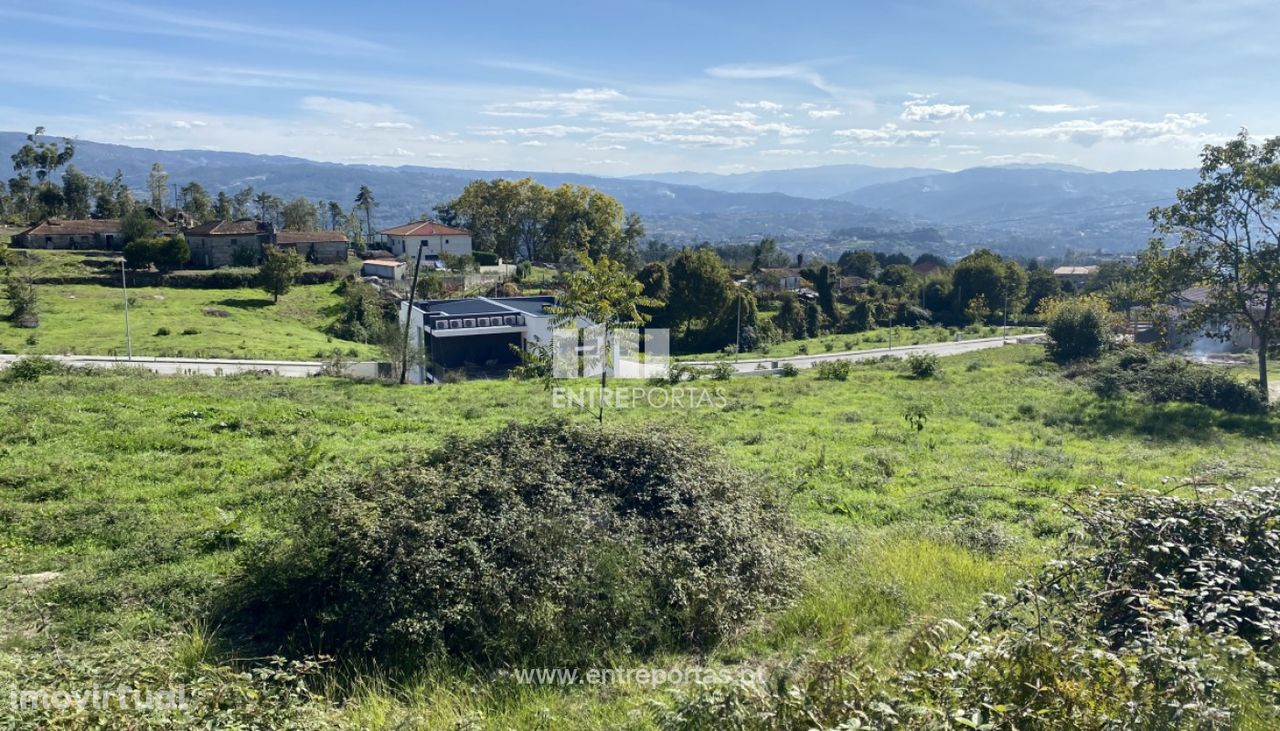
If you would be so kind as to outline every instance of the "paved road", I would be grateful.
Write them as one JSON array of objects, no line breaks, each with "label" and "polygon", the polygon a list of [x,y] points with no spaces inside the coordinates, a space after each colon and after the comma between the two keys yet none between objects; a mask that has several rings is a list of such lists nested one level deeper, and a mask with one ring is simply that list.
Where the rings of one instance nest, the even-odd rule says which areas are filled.
[{"label": "paved road", "polygon": [[[289,377],[305,377],[317,374],[326,365],[319,361],[293,361],[136,357],[131,360],[109,356],[71,355],[48,356],[65,364],[77,367],[137,367],[167,375],[229,375],[252,372]],[[919,353],[930,353],[942,356],[954,355],[1035,340],[1041,336],[1033,334],[1004,338],[998,337],[864,350],[770,359],[745,359],[731,362],[738,375],[762,375],[777,372],[785,362],[801,369],[810,368],[821,362],[837,360],[860,361],[888,356],[902,358]],[[351,375],[373,378],[377,376],[377,364],[371,362],[349,363],[347,370]],[[686,365],[709,368],[719,361],[684,361]],[[1,369],[21,356],[0,354]]]},{"label": "paved road", "polygon": [[[62,363],[77,367],[136,367],[167,375],[228,375],[251,372],[291,377],[306,377],[318,373],[325,364],[318,361],[293,361],[135,357],[131,360],[109,356],[94,356],[82,355],[66,356],[58,355],[49,357]],[[369,376],[376,375],[376,363],[352,363],[347,370],[356,375]],[[6,367],[20,356],[0,354],[0,368]]]},{"label": "paved road", "polygon": [[[904,358],[914,354],[929,353],[941,356],[955,355],[998,347],[1008,344],[1033,342],[1042,337],[1036,333],[1016,336],[985,338],[853,351],[839,352],[781,358],[749,359],[730,361],[737,373],[742,375],[774,373],[781,368],[783,363],[789,363],[800,369],[810,368],[822,362],[839,360],[860,361],[886,357]],[[684,364],[700,367],[710,367],[721,361],[689,361]]]}]

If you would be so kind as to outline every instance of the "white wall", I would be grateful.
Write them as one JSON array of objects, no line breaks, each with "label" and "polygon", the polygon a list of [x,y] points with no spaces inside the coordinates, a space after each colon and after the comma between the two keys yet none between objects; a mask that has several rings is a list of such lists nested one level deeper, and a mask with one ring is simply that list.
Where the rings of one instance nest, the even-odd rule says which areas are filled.
[{"label": "white wall", "polygon": [[434,235],[432,236],[388,236],[392,252],[397,255],[404,255],[411,262],[418,253],[419,248],[424,248],[423,255],[439,255],[443,253],[460,256],[473,254],[471,235]]}]

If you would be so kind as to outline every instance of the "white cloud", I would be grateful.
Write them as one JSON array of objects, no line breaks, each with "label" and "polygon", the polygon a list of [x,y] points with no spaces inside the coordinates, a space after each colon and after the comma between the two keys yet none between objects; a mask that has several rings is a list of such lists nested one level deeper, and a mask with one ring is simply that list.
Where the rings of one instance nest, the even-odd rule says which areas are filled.
[{"label": "white cloud", "polygon": [[982,161],[994,165],[1021,164],[1033,164],[1053,161],[1057,159],[1055,155],[1043,153],[1033,153],[1023,152],[1025,153],[992,155],[984,157]]},{"label": "white cloud", "polygon": [[545,147],[546,143],[539,140],[527,140],[527,141],[519,143],[520,146],[527,147]]},{"label": "white cloud", "polygon": [[193,129],[207,126],[207,122],[196,120],[189,121],[185,120],[175,120],[171,122],[171,126],[178,129]]},{"label": "white cloud", "polygon": [[775,112],[781,111],[785,108],[782,104],[766,100],[754,102],[744,102],[740,101],[735,103],[735,106],[741,109],[756,110]]},{"label": "white cloud", "polygon": [[999,110],[991,110],[974,113],[970,113],[970,105],[940,103],[934,104],[926,103],[928,98],[912,95],[916,97],[903,102],[904,109],[899,117],[905,121],[934,123],[953,120],[970,121],[977,121],[988,118],[998,118],[1004,116],[1004,112]]},{"label": "white cloud", "polygon": [[399,112],[392,106],[325,96],[318,96],[314,95],[301,98],[300,106],[304,110],[332,116],[361,120],[365,120],[397,116]]},{"label": "white cloud", "polygon": [[1015,131],[1010,133],[1017,136],[1067,141],[1084,146],[1090,146],[1102,141],[1116,141],[1146,143],[1169,142],[1193,142],[1203,137],[1191,131],[1209,123],[1208,116],[1200,113],[1181,114],[1166,114],[1161,121],[1148,122],[1125,119],[1103,120],[1066,120],[1049,126]]},{"label": "white cloud", "polygon": [[371,123],[368,126],[375,129],[400,129],[404,130],[413,129],[412,125],[406,122],[398,122],[380,121]]},{"label": "white cloud", "polygon": [[592,134],[602,132],[599,128],[556,124],[548,125],[514,128],[500,128],[486,127],[473,130],[477,135],[500,137],[504,136],[549,137],[561,138],[578,134]]},{"label": "white cloud", "polygon": [[840,110],[834,109],[809,109],[807,112],[810,117],[816,119],[830,119],[842,116],[844,114]]},{"label": "white cloud", "polygon": [[606,101],[627,99],[626,96],[617,90],[609,88],[582,88],[569,92],[558,95],[562,98],[583,101]]},{"label": "white cloud", "polygon": [[413,151],[400,147],[396,147],[391,154],[395,157],[414,157],[415,153]]},{"label": "white cloud", "polygon": [[917,143],[937,144],[943,132],[934,130],[913,130],[901,129],[892,123],[888,123],[877,129],[863,128],[856,128],[837,130],[832,134],[838,137],[848,138],[851,142],[846,144],[859,143],[866,146],[885,147]]},{"label": "white cloud", "polygon": [[545,95],[538,99],[491,104],[484,108],[483,113],[490,116],[529,117],[546,117],[554,115],[574,117],[591,113],[601,109],[603,103],[626,100],[626,96],[616,89],[606,88],[582,88],[567,92]]},{"label": "white cloud", "polygon": [[752,111],[720,111],[703,109],[691,112],[660,113],[644,112],[604,112],[597,117],[602,121],[616,123],[634,128],[653,130],[669,133],[676,132],[727,131],[753,135],[776,134],[780,138],[796,138],[810,134],[811,130],[776,121],[763,121]]},{"label": "white cloud", "polygon": [[1074,113],[1092,110],[1097,108],[1097,105],[1077,105],[1060,103],[1054,104],[1032,104],[1027,106],[1028,109],[1040,113],[1058,114],[1059,113]]},{"label": "white cloud", "polygon": [[787,79],[805,83],[825,92],[831,93],[837,91],[823,76],[808,66],[801,64],[730,64],[707,68],[707,74],[715,78],[745,80]]}]

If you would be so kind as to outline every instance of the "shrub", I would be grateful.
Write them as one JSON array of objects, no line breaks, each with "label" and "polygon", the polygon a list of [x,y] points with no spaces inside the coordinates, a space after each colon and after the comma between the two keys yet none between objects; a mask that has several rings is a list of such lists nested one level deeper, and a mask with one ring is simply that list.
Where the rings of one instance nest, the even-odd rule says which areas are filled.
[{"label": "shrub", "polygon": [[907,357],[906,362],[908,370],[913,377],[919,379],[925,379],[933,377],[939,374],[940,360],[937,355],[930,353],[917,353]]},{"label": "shrub", "polygon": [[789,362],[784,362],[781,367],[780,374],[783,377],[795,377],[799,375],[799,369],[793,364]]},{"label": "shrub", "polygon": [[161,326],[155,331],[154,336],[158,337],[167,336],[171,335],[170,329],[164,326]]},{"label": "shrub", "polygon": [[844,657],[783,668],[766,682],[714,687],[679,695],[658,720],[667,729],[939,728],[1042,729],[1071,728],[1275,728],[1280,719],[1273,665],[1280,629],[1280,539],[1276,529],[1280,489],[1273,486],[1214,501],[1129,496],[1096,502],[1074,544],[1038,576],[1007,597],[989,596],[982,611],[965,626],[947,620],[918,629],[908,650],[911,669],[887,674]]},{"label": "shrub", "polygon": [[495,252],[475,251],[471,255],[475,262],[479,266],[496,266],[499,262],[499,257]]},{"label": "shrub", "polygon": [[846,381],[852,370],[852,365],[851,361],[837,360],[820,362],[816,367],[817,375],[817,380],[831,380]]},{"label": "shrub", "polygon": [[553,423],[514,425],[475,440],[453,439],[431,454],[413,456],[367,474],[329,480],[300,499],[290,548],[251,553],[236,602],[246,626],[268,634],[261,640],[306,646],[311,638],[323,637],[326,647],[369,652],[392,663],[445,655],[480,663],[535,662],[564,665],[669,648],[709,647],[793,587],[796,565],[786,510],[708,447],[685,434],[636,427],[608,429]]},{"label": "shrub", "polygon": [[66,373],[70,371],[70,367],[50,358],[39,356],[24,356],[14,361],[0,373],[0,379],[7,381],[36,381],[42,376]]},{"label": "shrub", "polygon": [[1095,392],[1102,398],[1114,398],[1126,393],[1140,395],[1155,403],[1175,401],[1194,403],[1234,413],[1251,414],[1264,413],[1268,407],[1261,390],[1255,384],[1239,380],[1224,369],[1194,364],[1180,357],[1159,353],[1143,347],[1127,347],[1099,360],[1090,367],[1075,371],[1072,375],[1084,375],[1089,379]]},{"label": "shrub", "polygon": [[200,333],[199,329],[192,327],[187,327],[182,330],[181,335],[187,336],[196,335]]},{"label": "shrub", "polygon": [[1055,362],[1064,363],[1076,360],[1098,357],[1112,340],[1118,323],[1106,300],[1098,296],[1086,295],[1072,298],[1056,298],[1047,300],[1040,305],[1039,315],[1046,324],[1045,332],[1048,338],[1045,351]]},{"label": "shrub", "polygon": [[711,368],[711,378],[714,380],[726,381],[731,379],[735,375],[736,371],[732,364],[727,361],[719,361]]}]

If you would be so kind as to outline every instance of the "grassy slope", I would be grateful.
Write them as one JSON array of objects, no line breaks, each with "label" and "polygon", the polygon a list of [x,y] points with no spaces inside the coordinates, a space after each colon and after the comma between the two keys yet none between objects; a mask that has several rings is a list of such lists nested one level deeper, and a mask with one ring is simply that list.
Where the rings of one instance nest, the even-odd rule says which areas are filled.
[{"label": "grassy slope", "polygon": [[[953,341],[958,333],[962,340],[1000,336],[1004,330],[999,327],[981,327],[975,326],[962,329],[934,326],[916,328],[904,327],[882,328],[857,334],[835,334],[806,339],[786,341],[755,351],[744,351],[743,358],[777,358],[801,355],[821,355],[825,353],[851,351]],[[676,360],[701,360],[722,359],[728,357],[722,350],[710,353],[679,355]],[[1006,333],[1011,336],[1034,332],[1035,328],[1010,326]]]},{"label": "grassy slope", "polygon": [[[847,383],[816,381],[811,373],[792,379],[743,379],[694,385],[724,389],[728,407],[698,411],[614,410],[606,418],[683,426],[714,441],[739,463],[794,491],[793,508],[804,524],[829,534],[831,547],[814,564],[804,596],[718,651],[711,662],[783,663],[806,652],[863,651],[874,663],[891,663],[905,638],[927,618],[965,616],[985,591],[1001,591],[1039,564],[1065,526],[1061,505],[1082,488],[1159,487],[1167,477],[1245,484],[1271,478],[1280,462],[1273,421],[1223,416],[1199,407],[1103,403],[1044,363],[1037,347],[1021,346],[943,360],[944,377],[920,383],[887,364],[858,365]],[[66,648],[144,641],[162,653],[175,645],[229,570],[244,539],[269,532],[276,499],[323,470],[375,466],[407,448],[437,443],[443,433],[488,431],[511,419],[544,416],[550,396],[532,383],[484,382],[441,388],[404,388],[326,380],[163,378],[110,374],[45,378],[38,383],[0,385],[0,563],[16,573],[63,570],[54,625]],[[478,714],[495,726],[526,727],[549,717],[554,727],[647,726],[651,701],[662,694],[642,688],[524,688],[438,669],[395,694],[372,683],[346,713],[364,727],[379,727],[409,716],[439,728]],[[45,639],[0,631],[0,657],[40,651]],[[915,402],[931,412],[923,432],[908,427],[902,410]],[[0,626],[20,627],[32,619],[0,600]],[[662,667],[701,660],[661,658],[629,664]]]},{"label": "grassy slope", "polygon": [[[334,317],[325,311],[340,301],[331,284],[296,287],[273,305],[269,296],[255,289],[229,289],[217,290],[144,287],[129,290],[134,355],[279,359],[316,359],[338,349],[349,357],[374,358],[376,348],[334,339],[321,331]],[[6,324],[0,325],[0,351],[48,354],[124,354],[125,345],[122,289],[95,285],[39,285],[40,327],[34,330],[19,329]],[[206,309],[226,313],[226,317],[206,315]],[[168,328],[169,336],[155,334],[161,327]],[[198,332],[183,335],[190,328]],[[27,342],[34,335],[35,344]]]}]

